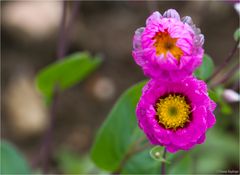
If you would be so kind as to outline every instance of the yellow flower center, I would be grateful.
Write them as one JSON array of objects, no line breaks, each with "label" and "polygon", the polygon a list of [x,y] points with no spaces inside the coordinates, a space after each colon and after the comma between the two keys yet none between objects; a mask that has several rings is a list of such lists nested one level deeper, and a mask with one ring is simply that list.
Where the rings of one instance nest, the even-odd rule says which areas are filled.
[{"label": "yellow flower center", "polygon": [[173,129],[175,130],[180,127],[182,128],[184,127],[186,123],[190,121],[190,106],[187,102],[184,96],[180,95],[172,94],[170,94],[164,98],[160,98],[156,105],[157,117],[159,123],[163,125],[164,125],[165,128],[169,129]]},{"label": "yellow flower center", "polygon": [[156,33],[156,34],[153,38],[155,41],[154,45],[156,49],[156,54],[159,55],[164,54],[164,57],[166,57],[167,52],[169,52],[179,61],[181,57],[183,54],[182,50],[178,47],[176,46],[177,38],[171,38],[171,37],[168,32],[164,31],[166,32],[160,32]]}]

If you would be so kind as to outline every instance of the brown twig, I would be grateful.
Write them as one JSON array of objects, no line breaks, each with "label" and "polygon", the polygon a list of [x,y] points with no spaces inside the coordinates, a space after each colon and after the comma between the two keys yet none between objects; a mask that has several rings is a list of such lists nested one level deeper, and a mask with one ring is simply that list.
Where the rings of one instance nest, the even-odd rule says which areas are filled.
[{"label": "brown twig", "polygon": [[[161,174],[164,175],[166,174],[166,166],[165,168],[166,163],[163,161],[162,160],[161,167]],[[166,152],[166,147],[164,147],[163,156],[164,161],[166,158],[167,150]]]},{"label": "brown twig", "polygon": [[[53,133],[55,125],[57,108],[58,98],[59,100],[59,95],[58,86],[56,86],[53,93],[52,102],[50,109],[50,125],[45,134],[42,146],[41,153],[43,171],[44,175],[48,173],[49,169],[50,160],[52,156],[52,147]],[[63,11],[60,25],[59,36],[57,51],[57,59],[63,59],[66,54],[68,47],[68,35],[73,23],[73,21],[76,15],[78,10],[79,2],[73,2],[74,7],[71,14],[69,23],[66,28],[67,5],[67,1],[63,1]]]},{"label": "brown twig", "polygon": [[[70,36],[68,35],[71,31],[72,27],[74,23],[74,19],[75,19],[78,13],[78,10],[80,5],[80,1],[74,1],[73,3],[73,7],[70,19],[69,20],[67,25],[66,23],[66,27],[64,31],[63,36],[65,37],[64,40],[66,42],[61,43],[63,44],[63,47],[60,49],[59,58],[60,59],[64,57],[69,47],[69,41],[70,41],[68,37]],[[64,1],[65,3],[68,1]]]},{"label": "brown twig", "polygon": [[66,34],[65,30],[67,14],[67,1],[63,1],[63,10],[60,24],[59,37],[57,45],[57,59],[62,59],[64,56],[66,52],[66,47],[65,42],[66,44]]},{"label": "brown twig", "polygon": [[58,101],[58,90],[56,89],[54,93],[52,102],[50,110],[50,124],[48,130],[46,131],[43,143],[42,152],[42,161],[43,173],[46,174],[48,173],[49,167],[49,162],[51,158],[52,147],[52,143],[53,131],[56,118],[57,105]]},{"label": "brown twig", "polygon": [[227,65],[234,55],[238,48],[239,42],[239,40],[237,40],[233,48],[224,61],[215,71],[206,81],[209,82],[222,70],[226,65],[227,67]]},{"label": "brown twig", "polygon": [[221,79],[217,82],[213,84],[210,84],[209,87],[211,88],[216,86],[227,81],[239,68],[239,63],[237,64],[227,73],[221,78],[223,79]]}]

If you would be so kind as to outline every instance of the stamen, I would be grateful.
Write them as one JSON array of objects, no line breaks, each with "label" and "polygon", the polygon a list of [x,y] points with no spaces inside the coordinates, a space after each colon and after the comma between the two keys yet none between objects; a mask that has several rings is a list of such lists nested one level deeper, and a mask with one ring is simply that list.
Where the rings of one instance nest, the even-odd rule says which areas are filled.
[{"label": "stamen", "polygon": [[166,57],[167,52],[170,52],[174,57],[176,60],[177,58],[178,62],[183,54],[182,50],[178,47],[176,46],[177,38],[171,38],[171,37],[167,31],[163,32],[160,32],[156,33],[156,34],[153,38],[155,41],[154,45],[156,49],[156,54],[159,55],[164,54],[164,57]]},{"label": "stamen", "polygon": [[190,106],[187,102],[184,96],[180,95],[173,94],[169,94],[168,96],[164,98],[160,98],[156,105],[156,107],[158,122],[162,124],[165,128],[169,129],[173,129],[175,130],[178,128],[183,128],[186,124],[186,123],[190,121],[190,116],[191,110]]}]

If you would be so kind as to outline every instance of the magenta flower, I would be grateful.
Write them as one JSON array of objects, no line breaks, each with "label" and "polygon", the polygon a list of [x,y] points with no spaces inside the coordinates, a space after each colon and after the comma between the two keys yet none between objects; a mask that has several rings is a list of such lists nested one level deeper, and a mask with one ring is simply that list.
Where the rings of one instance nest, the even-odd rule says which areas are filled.
[{"label": "magenta flower", "polygon": [[203,143],[205,139],[205,134],[208,128],[212,127],[216,121],[213,112],[216,106],[216,105],[208,96],[206,83],[193,77],[188,77],[180,81],[171,82],[162,80],[151,79],[143,88],[142,97],[141,97],[136,110],[139,127],[143,130],[152,144],[165,146],[169,152],[173,153],[179,150],[190,150],[194,145]]},{"label": "magenta flower", "polygon": [[191,17],[187,16],[180,19],[180,15],[175,11],[177,10],[169,9],[162,16],[159,12],[155,12],[147,19],[146,23],[146,27],[142,27],[136,30],[133,40],[133,49],[132,54],[134,58],[136,63],[141,66],[146,76],[153,78],[159,78],[163,79],[176,80],[184,78],[187,76],[191,75],[194,70],[201,64],[204,50],[203,50],[202,46],[204,42],[204,37],[201,33],[200,29],[195,26],[192,21]]}]

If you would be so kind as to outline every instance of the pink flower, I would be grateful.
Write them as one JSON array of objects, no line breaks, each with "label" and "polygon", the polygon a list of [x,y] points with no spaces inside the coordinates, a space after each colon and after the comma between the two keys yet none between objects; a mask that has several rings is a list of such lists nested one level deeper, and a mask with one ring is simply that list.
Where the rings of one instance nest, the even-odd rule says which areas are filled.
[{"label": "pink flower", "polygon": [[173,153],[179,150],[190,150],[194,145],[204,143],[206,131],[214,125],[216,121],[215,117],[213,113],[216,105],[209,97],[207,91],[207,87],[204,82],[193,77],[188,77],[182,80],[173,82],[161,80],[152,79],[147,83],[143,89],[142,95],[137,106],[136,112],[139,126],[147,136],[151,143],[157,145],[165,146],[169,152]]},{"label": "pink flower", "polygon": [[158,12],[154,12],[146,21],[146,27],[142,27],[136,30],[133,40],[133,49],[132,54],[136,63],[141,66],[146,76],[153,78],[159,78],[163,79],[176,80],[184,78],[187,76],[191,75],[194,70],[201,64],[204,51],[202,47],[204,41],[204,37],[201,33],[200,29],[195,26],[192,21],[191,17],[187,16],[180,19],[180,15],[175,11],[177,10],[169,9],[162,15]]}]

